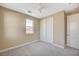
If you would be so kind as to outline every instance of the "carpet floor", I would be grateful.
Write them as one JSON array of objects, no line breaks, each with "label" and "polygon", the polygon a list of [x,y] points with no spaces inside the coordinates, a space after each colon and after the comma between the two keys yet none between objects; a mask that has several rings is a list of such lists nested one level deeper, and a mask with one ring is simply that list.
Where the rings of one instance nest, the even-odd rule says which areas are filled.
[{"label": "carpet floor", "polygon": [[10,50],[6,52],[0,53],[0,56],[79,56],[79,50],[78,50],[71,48],[68,47],[64,49],[54,46],[50,44],[44,42],[38,41],[39,42],[35,42],[28,45],[25,45],[25,46],[14,49]]}]

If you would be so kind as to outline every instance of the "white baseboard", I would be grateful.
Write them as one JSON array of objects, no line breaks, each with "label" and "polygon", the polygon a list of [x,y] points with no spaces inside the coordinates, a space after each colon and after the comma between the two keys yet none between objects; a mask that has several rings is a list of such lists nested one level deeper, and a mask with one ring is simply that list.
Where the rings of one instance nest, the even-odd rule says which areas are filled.
[{"label": "white baseboard", "polygon": [[62,46],[54,43],[52,44],[57,47],[65,49],[63,48],[66,48]]},{"label": "white baseboard", "polygon": [[51,43],[41,40],[39,40],[46,43],[51,44],[57,47],[65,49],[63,48],[66,48],[62,46],[54,43],[53,42]]},{"label": "white baseboard", "polygon": [[49,44],[53,44],[53,41],[52,43],[50,42],[46,42],[48,41],[39,40],[42,42],[48,43]]},{"label": "white baseboard", "polygon": [[26,43],[15,46],[11,47],[6,49],[0,50],[0,53],[4,52],[17,48],[30,44],[36,42],[40,40],[36,40],[34,41],[33,41]]}]

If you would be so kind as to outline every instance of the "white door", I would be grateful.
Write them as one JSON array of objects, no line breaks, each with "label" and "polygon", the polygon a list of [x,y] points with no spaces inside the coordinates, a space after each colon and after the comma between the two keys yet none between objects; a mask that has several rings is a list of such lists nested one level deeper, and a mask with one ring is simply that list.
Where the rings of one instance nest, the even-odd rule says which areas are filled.
[{"label": "white door", "polygon": [[40,21],[40,38],[42,41],[46,41],[46,20],[44,19]]},{"label": "white door", "polygon": [[67,45],[71,47],[79,49],[79,14],[73,14],[75,15],[71,15],[67,17]]},{"label": "white door", "polygon": [[50,43],[54,44],[53,43],[53,17],[47,17],[49,18],[42,19],[40,22],[40,39],[45,42]]},{"label": "white door", "polygon": [[47,42],[51,43],[52,45],[53,43],[53,17],[50,17],[46,19],[47,23],[46,21],[46,36],[47,34],[46,38],[47,36]]}]

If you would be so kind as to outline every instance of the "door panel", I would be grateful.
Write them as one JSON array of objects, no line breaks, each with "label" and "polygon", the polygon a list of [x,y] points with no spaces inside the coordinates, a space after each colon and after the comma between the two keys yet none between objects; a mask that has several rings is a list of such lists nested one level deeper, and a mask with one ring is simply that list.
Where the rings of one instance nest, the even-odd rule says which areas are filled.
[{"label": "door panel", "polygon": [[40,39],[45,42],[50,43],[54,44],[53,43],[53,16],[51,17],[49,17],[41,20],[40,23]]},{"label": "door panel", "polygon": [[53,44],[53,17],[48,17],[50,18],[46,19],[47,23],[46,21],[46,36],[47,34],[46,38],[47,36],[47,42],[48,42],[52,44]]},{"label": "door panel", "polygon": [[73,14],[75,15],[71,15],[67,17],[67,41],[68,39],[67,43],[69,43],[67,45],[74,48],[78,48],[79,50],[79,14]]},{"label": "door panel", "polygon": [[44,19],[40,21],[40,38],[42,41],[46,41],[46,20]]}]

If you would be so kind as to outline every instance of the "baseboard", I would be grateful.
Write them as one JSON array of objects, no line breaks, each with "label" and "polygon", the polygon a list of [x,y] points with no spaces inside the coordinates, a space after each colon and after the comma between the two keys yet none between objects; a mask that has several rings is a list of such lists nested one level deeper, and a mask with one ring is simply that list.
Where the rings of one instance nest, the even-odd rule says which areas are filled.
[{"label": "baseboard", "polygon": [[54,43],[52,44],[57,47],[65,49],[63,48],[66,48],[62,46]]},{"label": "baseboard", "polygon": [[39,40],[46,43],[51,44],[57,47],[65,49],[63,48],[66,48],[62,46],[54,43],[53,42],[51,43],[41,40]]},{"label": "baseboard", "polygon": [[48,42],[41,40],[39,41],[44,42],[49,44],[53,44],[53,42],[51,43],[52,42]]},{"label": "baseboard", "polygon": [[2,53],[13,49],[21,47],[32,43],[39,41],[40,40],[37,40],[33,41],[26,43],[15,46],[11,47],[6,49],[0,50],[0,53]]},{"label": "baseboard", "polygon": [[78,50],[79,52],[79,49],[78,48],[70,47],[72,46],[67,46],[67,48],[71,48],[75,50]]}]

